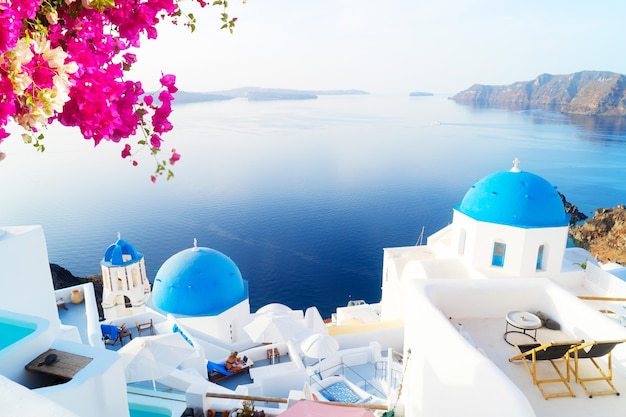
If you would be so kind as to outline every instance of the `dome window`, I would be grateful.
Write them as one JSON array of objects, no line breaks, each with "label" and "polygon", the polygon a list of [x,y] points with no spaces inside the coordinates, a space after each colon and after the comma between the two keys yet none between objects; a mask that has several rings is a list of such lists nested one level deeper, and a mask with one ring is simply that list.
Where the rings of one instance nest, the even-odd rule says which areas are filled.
[{"label": "dome window", "polygon": [[545,245],[542,244],[538,248],[536,266],[536,270],[539,271],[543,270],[544,249]]},{"label": "dome window", "polygon": [[492,258],[492,266],[501,267],[505,266],[504,265],[505,256],[506,250],[506,243],[500,242],[494,242],[494,246]]}]

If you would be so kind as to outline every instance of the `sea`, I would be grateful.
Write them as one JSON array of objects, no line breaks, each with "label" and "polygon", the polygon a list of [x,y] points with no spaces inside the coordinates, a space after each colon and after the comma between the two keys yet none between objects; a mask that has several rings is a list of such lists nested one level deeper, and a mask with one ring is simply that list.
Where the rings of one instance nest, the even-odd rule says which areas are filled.
[{"label": "sea", "polygon": [[47,241],[49,258],[80,278],[99,273],[103,252],[120,236],[144,254],[148,274],[151,281],[167,258],[195,244],[217,250],[232,258],[248,282],[251,311],[274,301],[298,310],[316,305],[324,318],[351,300],[380,301],[383,248],[415,245],[451,222],[453,210],[473,183],[491,173],[512,168],[514,158],[521,160],[520,168],[544,177],[590,218],[595,209],[626,203],[626,119],[568,116],[552,110],[480,108],[457,104],[446,96],[369,95],[319,96],[316,100],[284,101],[250,101],[238,99],[175,106],[172,121],[176,128],[166,136],[165,150],[176,149],[183,157],[174,167],[175,178],[167,182],[163,177],[154,184],[149,179],[154,163],[146,149],[137,153],[138,167],[120,158],[120,144],[102,143],[95,147],[74,130],[55,125],[44,133],[46,150],[42,153],[23,143],[17,129],[0,147],[8,156],[0,164],[0,225],[42,224]]}]

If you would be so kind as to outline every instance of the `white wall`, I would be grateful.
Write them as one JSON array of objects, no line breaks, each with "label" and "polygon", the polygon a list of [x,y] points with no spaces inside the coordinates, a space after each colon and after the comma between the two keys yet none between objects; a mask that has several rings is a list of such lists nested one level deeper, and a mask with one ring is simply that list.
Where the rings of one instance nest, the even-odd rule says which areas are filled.
[{"label": "white wall", "polygon": [[[546,273],[555,273],[560,271],[566,246],[568,233],[568,227],[536,228],[523,228],[477,221],[455,210],[453,218],[453,231],[450,243],[451,252],[458,254],[458,249],[461,245],[460,240],[464,234],[460,231],[465,230],[466,240],[462,257],[467,263],[478,269],[491,269],[494,242],[498,241],[506,243],[506,250],[504,266],[499,268],[503,273],[514,276],[529,276],[542,275]],[[536,270],[537,250],[542,243],[545,247],[543,268],[540,272]]]},{"label": "white wall", "polygon": [[24,368],[24,366],[40,354],[48,349],[53,339],[49,321],[43,318],[15,313],[4,310],[0,310],[0,317],[11,320],[22,321],[36,326],[36,330],[29,335],[0,351],[0,374],[16,382],[27,385],[30,376]]},{"label": "white wall", "polygon": [[250,316],[249,301],[247,299],[218,315],[212,316],[199,316],[195,317],[178,315],[176,320],[183,324],[190,330],[208,334],[224,342],[229,343],[237,342],[245,338],[249,339],[242,328],[247,322]]},{"label": "white wall", "polygon": [[58,315],[45,238],[41,226],[16,226],[0,228],[0,273],[1,281],[0,302],[1,308],[19,313],[47,318],[50,322],[53,335],[59,334],[60,321]]}]

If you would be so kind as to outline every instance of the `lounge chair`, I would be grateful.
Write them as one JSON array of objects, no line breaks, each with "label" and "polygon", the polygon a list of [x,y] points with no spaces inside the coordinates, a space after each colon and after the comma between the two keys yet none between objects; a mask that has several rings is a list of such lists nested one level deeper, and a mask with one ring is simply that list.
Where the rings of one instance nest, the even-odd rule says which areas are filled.
[{"label": "lounge chair", "polygon": [[[576,397],[569,384],[569,350],[581,344],[581,341],[568,341],[566,342],[553,342],[545,344],[536,343],[516,345],[520,353],[510,358],[510,362],[522,360],[533,378],[533,383],[538,387],[545,399],[567,396]],[[537,361],[549,361],[559,377],[557,379],[552,372],[552,377],[539,378],[537,366]],[[565,387],[567,391],[547,392],[543,389],[542,384],[562,383]],[[562,360],[565,362],[565,376],[563,374],[555,361]]]},{"label": "lounge chair", "polygon": [[[620,395],[612,383],[612,351],[615,346],[626,341],[622,340],[600,341],[596,341],[586,342],[571,348],[569,353],[574,362],[570,364],[575,377],[576,382],[580,384],[589,398],[600,395]],[[581,367],[579,361],[583,359],[589,359],[598,372],[599,376],[589,377],[582,377]],[[591,391],[587,384],[587,382],[604,381],[608,384],[609,389],[602,391]],[[606,370],[603,370],[596,361],[595,358],[599,358],[607,355],[607,365]]]},{"label": "lounge chair", "polygon": [[123,337],[129,337],[132,341],[132,335],[130,331],[125,328],[125,324],[123,324],[119,327],[111,324],[101,324],[102,338],[105,344],[114,345],[119,341],[123,346]]},{"label": "lounge chair", "polygon": [[227,378],[245,371],[249,371],[249,370],[252,365],[251,363],[248,363],[242,367],[238,368],[233,371],[227,370],[224,364],[216,363],[208,360],[207,365],[207,370],[208,378],[210,382],[217,382]]}]

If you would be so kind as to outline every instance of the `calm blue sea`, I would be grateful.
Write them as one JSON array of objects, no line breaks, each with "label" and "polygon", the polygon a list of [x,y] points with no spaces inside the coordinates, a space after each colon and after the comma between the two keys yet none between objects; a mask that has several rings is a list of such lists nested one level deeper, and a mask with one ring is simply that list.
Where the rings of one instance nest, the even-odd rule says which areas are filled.
[{"label": "calm blue sea", "polygon": [[545,177],[589,216],[597,207],[612,207],[626,201],[626,129],[619,120],[573,117],[541,110],[478,109],[456,104],[445,97],[372,96],[329,96],[310,101],[249,102],[244,100],[176,106],[168,147],[174,147],[184,156],[175,168],[176,179],[152,184],[148,178],[152,167],[148,157],[135,169],[119,158],[119,147],[105,144],[96,147],[61,126],[46,132],[47,150],[43,155],[20,143],[19,135],[0,145],[9,156],[0,165],[0,225],[42,224],[46,234],[50,259],[80,277],[100,273],[99,263],[106,248],[116,240],[117,232],[144,254],[150,279],[169,256],[192,246],[195,237],[199,245],[217,249],[233,259],[249,282],[252,310],[270,302],[281,302],[298,309],[317,304],[324,317],[351,299],[379,300],[383,247],[415,245],[423,227],[426,237],[451,222],[452,210],[475,181],[495,171],[509,169],[517,156],[523,169]]}]

